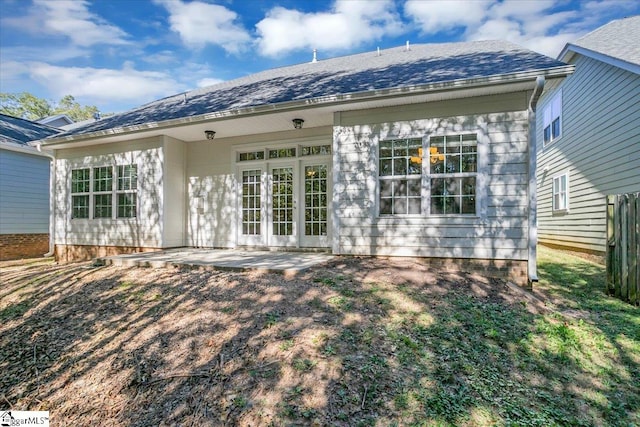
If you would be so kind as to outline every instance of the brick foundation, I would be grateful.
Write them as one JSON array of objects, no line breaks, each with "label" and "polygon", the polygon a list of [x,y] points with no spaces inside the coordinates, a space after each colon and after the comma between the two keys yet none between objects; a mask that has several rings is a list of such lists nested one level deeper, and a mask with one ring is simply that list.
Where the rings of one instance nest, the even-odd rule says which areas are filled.
[{"label": "brick foundation", "polygon": [[[433,267],[451,271],[462,271],[481,274],[485,276],[501,278],[512,282],[521,287],[529,288],[527,262],[523,260],[498,260],[454,258],[424,258],[416,257],[420,262]],[[161,250],[160,248],[81,245],[55,245],[55,260],[63,263],[92,260],[96,258],[140,252],[151,252]]]},{"label": "brick foundation", "polygon": [[55,245],[54,255],[57,262],[64,263],[84,261],[92,260],[99,257],[103,257],[142,252],[151,252],[160,250],[159,248],[139,247],[107,246],[87,245]]},{"label": "brick foundation", "polygon": [[49,251],[49,233],[41,234],[4,234],[0,235],[0,261],[28,258],[34,258],[41,257]]},{"label": "brick foundation", "polygon": [[528,268],[527,261],[521,260],[501,260],[479,259],[453,258],[420,258],[424,264],[438,268],[453,271],[464,271],[479,274],[490,277],[495,277],[508,280],[521,287],[530,288],[531,285],[528,279]]}]

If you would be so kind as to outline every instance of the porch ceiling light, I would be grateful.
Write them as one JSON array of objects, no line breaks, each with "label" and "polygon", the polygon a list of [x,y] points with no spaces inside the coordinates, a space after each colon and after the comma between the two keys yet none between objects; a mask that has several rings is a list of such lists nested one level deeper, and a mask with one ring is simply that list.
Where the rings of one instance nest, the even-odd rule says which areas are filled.
[{"label": "porch ceiling light", "polygon": [[296,118],[292,120],[293,124],[295,129],[302,129],[304,121],[305,120],[298,118]]},{"label": "porch ceiling light", "polygon": [[204,132],[207,140],[213,140],[215,137],[216,132],[212,130],[205,130]]}]

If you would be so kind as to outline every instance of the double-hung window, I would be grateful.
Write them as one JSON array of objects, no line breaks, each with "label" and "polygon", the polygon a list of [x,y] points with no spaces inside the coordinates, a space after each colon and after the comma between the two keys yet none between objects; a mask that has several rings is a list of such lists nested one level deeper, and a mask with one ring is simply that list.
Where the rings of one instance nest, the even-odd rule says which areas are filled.
[{"label": "double-hung window", "polygon": [[72,170],[71,201],[72,199],[72,218],[89,218],[90,208],[90,188],[91,184],[90,169],[87,168],[83,169]]},{"label": "double-hung window", "polygon": [[90,168],[75,169],[71,171],[71,189],[72,219],[119,218],[137,217],[137,165],[120,165],[118,166],[102,166]]},{"label": "double-hung window", "polygon": [[137,205],[137,165],[121,165],[117,167],[117,174],[118,180],[116,194],[117,198],[116,202],[117,206],[117,217],[124,218],[136,217]]},{"label": "double-hung window", "polygon": [[92,184],[94,207],[93,211],[94,213],[93,218],[112,218],[113,194],[113,168],[109,166],[106,167],[99,167],[93,168],[93,177]]},{"label": "double-hung window", "polygon": [[552,207],[553,211],[567,211],[569,208],[569,193],[568,189],[569,183],[569,178],[568,173],[564,173],[553,178],[552,189]]},{"label": "double-hung window", "polygon": [[543,121],[543,139],[545,145],[559,138],[562,132],[562,93],[560,90],[551,100],[544,110]]},{"label": "double-hung window", "polygon": [[423,214],[440,215],[476,215],[476,190],[478,157],[477,150],[477,134],[458,134],[431,137],[429,141],[427,155],[423,155],[423,142],[421,138],[399,139],[381,141],[379,149],[379,215],[419,215]]},{"label": "double-hung window", "polygon": [[430,211],[432,215],[461,214],[476,214],[477,155],[477,134],[452,135],[431,137],[429,147],[430,185],[431,190]]},{"label": "double-hung window", "polygon": [[379,153],[380,215],[421,214],[422,159],[422,139],[394,139],[380,142]]}]

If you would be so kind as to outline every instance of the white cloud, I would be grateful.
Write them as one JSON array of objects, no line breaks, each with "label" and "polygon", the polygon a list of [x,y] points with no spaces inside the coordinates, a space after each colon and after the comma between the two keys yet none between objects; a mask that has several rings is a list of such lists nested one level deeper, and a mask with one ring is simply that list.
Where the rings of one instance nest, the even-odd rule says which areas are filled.
[{"label": "white cloud", "polygon": [[416,0],[408,0],[405,4],[404,9],[405,15],[417,23],[422,31],[427,34],[434,34],[440,32],[462,27],[474,27],[480,25],[488,11],[492,0],[479,0],[475,1],[455,0],[436,0],[432,1]]},{"label": "white cloud", "polygon": [[69,39],[74,46],[85,47],[102,44],[107,45],[119,45],[128,44],[128,34],[118,27],[110,24],[103,19],[88,10],[88,2],[84,0],[80,1],[70,0],[51,1],[47,0],[36,0],[26,16],[4,19],[3,24],[33,33],[38,34],[58,35]]},{"label": "white cloud", "polygon": [[194,47],[202,47],[208,44],[219,45],[229,52],[234,53],[240,52],[251,40],[250,34],[237,22],[238,18],[237,13],[223,6],[196,1],[187,3],[177,0],[156,0],[157,4],[164,6],[170,14],[169,19],[171,30],[177,33],[185,44]]},{"label": "white cloud", "polygon": [[[595,26],[592,17],[593,13],[586,10],[602,10],[608,1],[595,1],[587,3],[577,3],[578,10],[564,10],[562,0],[488,0],[467,1],[459,0],[437,0],[433,1],[409,0],[405,3],[404,12],[425,34],[434,34],[454,30],[462,30],[462,40],[482,40],[495,39],[506,40],[553,57],[557,56],[566,43],[582,36],[587,28]],[[622,0],[619,2],[628,5],[629,1]],[[602,19],[601,12],[597,18]]]},{"label": "white cloud", "polygon": [[122,70],[94,68],[88,67],[64,67],[56,66],[45,63],[30,63],[29,68],[29,74],[33,80],[47,87],[49,91],[57,96],[63,96],[70,93],[77,98],[106,101],[132,101],[139,104],[161,97],[179,92],[185,88],[166,73],[150,71],[136,71],[129,62],[125,64]]},{"label": "white cloud", "polygon": [[197,82],[197,87],[205,87],[214,85],[222,82],[225,80],[214,78],[203,78]]},{"label": "white cloud", "polygon": [[571,32],[562,27],[580,17],[578,11],[568,11],[552,12],[557,2],[551,0],[537,1],[508,0],[501,2],[493,1],[492,5],[486,9],[481,25],[467,27],[465,34],[465,40],[482,40],[495,39],[506,40],[555,58],[562,49],[566,43],[581,36],[582,32]]},{"label": "white cloud", "polygon": [[329,12],[304,13],[299,11],[276,6],[268,12],[265,18],[255,25],[259,36],[257,42],[259,53],[264,56],[275,56],[300,49],[340,50],[352,48],[365,42],[377,40],[388,35],[397,35],[403,31],[403,25],[392,0],[366,2],[362,1],[337,0]]}]

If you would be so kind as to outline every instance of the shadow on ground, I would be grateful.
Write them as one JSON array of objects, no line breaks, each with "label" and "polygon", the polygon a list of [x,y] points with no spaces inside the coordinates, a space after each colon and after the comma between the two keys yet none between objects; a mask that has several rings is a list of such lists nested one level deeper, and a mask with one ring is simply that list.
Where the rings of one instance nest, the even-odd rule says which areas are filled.
[{"label": "shadow on ground", "polygon": [[[3,404],[15,410],[50,410],[52,418],[76,425],[297,425],[628,425],[639,422],[638,376],[640,335],[637,308],[626,309],[600,295],[587,292],[581,284],[551,262],[541,262],[541,274],[556,307],[585,311],[588,315],[574,318],[531,307],[527,299],[501,281],[467,273],[438,270],[412,259],[338,258],[291,280],[275,274],[240,273],[193,269],[95,268],[88,264],[11,266],[2,270],[4,284],[0,292],[0,382]],[[601,273],[584,270],[584,277]],[[573,295],[587,293],[574,302]],[[630,323],[620,330],[621,321]]]}]

